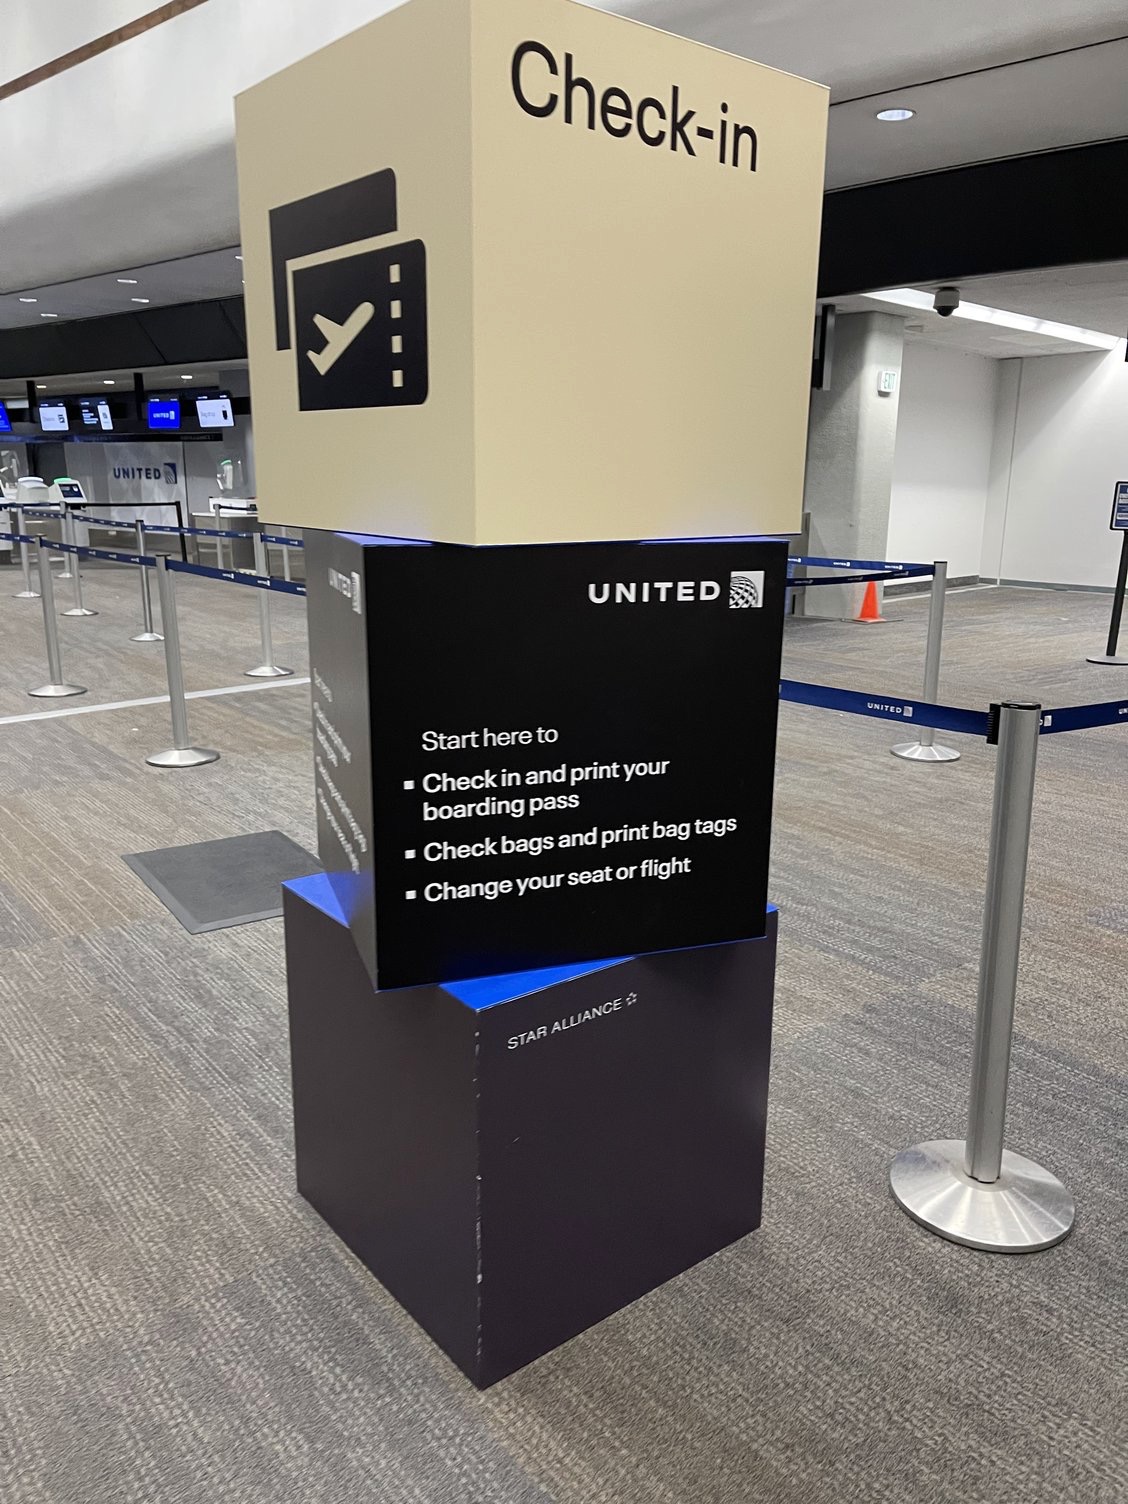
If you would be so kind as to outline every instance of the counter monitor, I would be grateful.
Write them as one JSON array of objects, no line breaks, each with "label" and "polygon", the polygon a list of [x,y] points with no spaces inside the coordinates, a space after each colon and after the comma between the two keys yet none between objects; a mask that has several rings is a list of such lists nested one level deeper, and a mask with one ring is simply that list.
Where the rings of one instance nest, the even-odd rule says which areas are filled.
[{"label": "counter monitor", "polygon": [[43,432],[69,432],[69,418],[65,401],[40,402],[38,409],[40,427]]},{"label": "counter monitor", "polygon": [[149,430],[176,431],[180,430],[180,402],[178,398],[148,398],[147,403],[147,422]]},{"label": "counter monitor", "polygon": [[228,395],[214,398],[202,397],[196,399],[197,418],[201,428],[232,428],[234,424],[231,400]]}]

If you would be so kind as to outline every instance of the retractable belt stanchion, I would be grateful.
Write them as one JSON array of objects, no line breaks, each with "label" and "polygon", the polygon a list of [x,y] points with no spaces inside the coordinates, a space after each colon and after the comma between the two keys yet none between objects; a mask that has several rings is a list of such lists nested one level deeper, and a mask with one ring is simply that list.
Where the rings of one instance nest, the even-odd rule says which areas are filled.
[{"label": "retractable belt stanchion", "polygon": [[[32,588],[30,566],[30,558],[29,547],[26,541],[21,541],[19,546],[24,588],[16,594],[15,599],[36,599],[40,598],[40,592]],[[21,535],[25,535],[25,525],[22,508],[14,508],[13,513],[16,519],[16,532]]]},{"label": "retractable belt stanchion", "polygon": [[1000,708],[999,742],[995,779],[967,1140],[929,1141],[901,1152],[890,1167],[892,1195],[907,1213],[926,1228],[954,1242],[986,1251],[1031,1252],[1052,1246],[1068,1235],[1074,1220],[1074,1199],[1061,1183],[1040,1165],[1003,1148],[1010,1054],[1041,706],[1027,703],[1004,703]]},{"label": "retractable belt stanchion", "polygon": [[173,736],[173,748],[147,756],[146,761],[153,766],[167,768],[189,768],[212,762],[220,758],[218,751],[192,746],[189,736],[173,575],[169,572],[165,556],[157,555],[156,562],[159,600],[161,612]]},{"label": "retractable belt stanchion", "polygon": [[[929,608],[924,679],[923,700],[931,704],[936,703],[938,697],[945,601],[947,561],[936,561],[934,565]],[[916,741],[894,745],[890,750],[894,755],[904,759],[927,762],[951,762],[959,759],[960,753],[953,748],[935,744],[935,728],[923,727]]]},{"label": "retractable belt stanchion", "polygon": [[[275,664],[272,637],[270,591],[264,588],[260,593],[259,603],[262,661],[260,665],[244,671],[246,676],[269,678],[287,677],[293,675],[293,669]],[[260,577],[267,577],[269,572],[265,543],[260,532],[254,535],[254,545],[256,572]]]},{"label": "retractable belt stanchion", "polygon": [[[61,614],[73,617],[86,617],[98,614],[95,610],[85,607],[82,594],[80,557],[76,552],[68,555],[70,562],[69,567],[74,588],[74,605]],[[73,513],[66,511],[63,515],[62,527],[65,541],[76,547],[77,530],[74,521]]]},{"label": "retractable belt stanchion", "polygon": [[1118,655],[1118,644],[1126,586],[1128,582],[1128,529],[1122,532],[1121,553],[1113,600],[1109,631],[1105,655],[1089,655],[1086,661],[1091,663],[1116,666],[1128,664],[1128,657]]},{"label": "retractable belt stanchion", "polygon": [[[57,574],[58,580],[70,580],[77,571],[77,557],[63,551],[59,556],[59,560],[63,567]],[[59,519],[59,540],[68,543],[73,542],[67,509],[63,506],[58,513]]]},{"label": "retractable belt stanchion", "polygon": [[[135,642],[156,642],[164,640],[162,635],[154,630],[148,566],[142,563],[139,567],[142,605],[142,630],[130,639]],[[135,523],[137,552],[140,557],[145,555],[145,532],[143,520],[138,518]]]},{"label": "retractable belt stanchion", "polygon": [[49,677],[48,682],[36,688],[29,689],[28,694],[34,697],[57,698],[80,695],[87,692],[86,687],[70,684],[64,680],[62,666],[54,599],[53,582],[47,550],[40,545],[37,560],[44,621]]}]

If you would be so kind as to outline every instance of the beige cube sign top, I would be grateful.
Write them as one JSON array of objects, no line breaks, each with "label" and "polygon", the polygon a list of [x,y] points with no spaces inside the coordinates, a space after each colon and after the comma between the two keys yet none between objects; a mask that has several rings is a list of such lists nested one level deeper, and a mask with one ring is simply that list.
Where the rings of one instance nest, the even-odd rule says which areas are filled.
[{"label": "beige cube sign top", "polygon": [[478,544],[790,533],[799,530],[828,96],[822,87],[568,0],[413,0],[243,94],[236,103],[241,212],[260,512],[274,523]]}]

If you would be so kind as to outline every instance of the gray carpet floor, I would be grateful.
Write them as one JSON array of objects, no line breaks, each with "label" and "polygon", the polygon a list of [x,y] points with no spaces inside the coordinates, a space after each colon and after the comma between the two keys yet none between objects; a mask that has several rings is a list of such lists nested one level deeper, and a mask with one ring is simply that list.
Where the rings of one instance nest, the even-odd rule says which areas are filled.
[{"label": "gray carpet floor", "polygon": [[[1079,1201],[1077,1230],[1059,1249],[1022,1259],[976,1254],[930,1237],[894,1207],[885,1184],[890,1156],[913,1141],[962,1133],[994,751],[961,738],[962,761],[947,767],[911,766],[888,756],[899,727],[793,706],[782,707],[773,888],[783,918],[764,1228],[483,1395],[474,1392],[293,1191],[281,921],[190,937],[120,860],[120,853],[274,827],[314,847],[308,687],[287,686],[191,702],[193,735],[223,758],[194,772],[157,772],[142,759],[169,740],[166,705],[0,724],[0,1499],[6,1504],[465,1504],[902,1504],[1095,1504],[1128,1499],[1128,828],[1121,814],[1128,727],[1044,739],[1040,757],[1008,1140],[1064,1177]],[[1012,693],[1064,704],[1128,694],[1128,670],[1088,668],[1081,660],[1103,642],[1108,599],[1084,594],[985,590],[951,595],[942,697],[973,707]],[[796,620],[786,637],[787,674],[887,693],[916,693],[923,655],[924,601],[898,600],[878,628]],[[161,648],[135,646],[136,584],[111,569],[91,569],[86,592],[99,617],[62,622],[67,673],[92,687],[88,704],[161,693]],[[233,686],[257,656],[255,594],[179,581],[189,687]],[[54,709],[23,694],[44,673],[38,604],[13,600],[0,570],[0,718]],[[275,609],[279,655],[305,673],[303,602],[282,598]]]}]

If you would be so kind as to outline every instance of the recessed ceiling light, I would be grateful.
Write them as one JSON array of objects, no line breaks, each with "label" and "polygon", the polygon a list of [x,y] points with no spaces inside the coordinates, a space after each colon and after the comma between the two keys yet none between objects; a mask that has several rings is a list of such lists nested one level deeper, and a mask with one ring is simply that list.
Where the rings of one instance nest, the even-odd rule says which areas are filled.
[{"label": "recessed ceiling light", "polygon": [[147,304],[151,301],[148,298],[135,296],[130,299],[131,302],[141,304]]},{"label": "recessed ceiling light", "polygon": [[41,312],[41,317],[51,319],[57,318],[60,316],[56,313],[52,312]]},{"label": "recessed ceiling light", "polygon": [[119,284],[126,285],[138,285],[138,279],[125,277],[119,277],[116,279]]},{"label": "recessed ceiling light", "polygon": [[38,299],[34,297],[22,297],[18,298],[20,302],[26,304],[34,304],[38,302]]},{"label": "recessed ceiling light", "polygon": [[876,114],[876,119],[885,122],[901,122],[906,121],[914,117],[916,112],[912,109],[899,107],[880,110]]},{"label": "recessed ceiling light", "polygon": [[42,390],[46,390],[46,383],[37,383],[37,389]]},{"label": "recessed ceiling light", "polygon": [[184,381],[190,381],[194,378],[190,375],[186,374],[182,374],[180,379]]},{"label": "recessed ceiling light", "polygon": [[112,385],[116,384],[115,379],[104,379],[103,382],[104,385]]}]

